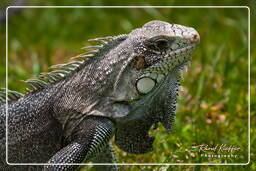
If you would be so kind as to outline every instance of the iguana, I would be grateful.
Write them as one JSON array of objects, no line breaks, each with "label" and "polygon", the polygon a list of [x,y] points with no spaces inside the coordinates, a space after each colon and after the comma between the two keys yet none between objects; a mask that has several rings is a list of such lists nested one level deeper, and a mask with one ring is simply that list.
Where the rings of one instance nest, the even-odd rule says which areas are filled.
[{"label": "iguana", "polygon": [[[5,147],[6,137],[8,137],[8,162],[13,163],[75,163],[96,162],[111,163],[116,162],[109,140],[114,136],[116,145],[125,152],[139,154],[152,151],[154,138],[148,135],[149,129],[160,122],[170,134],[175,119],[177,92],[179,88],[182,72],[190,60],[191,56],[200,39],[198,32],[193,28],[161,21],[150,21],[140,28],[134,30],[130,33],[112,37],[97,38],[90,41],[98,42],[98,45],[87,47],[93,50],[88,53],[77,56],[80,60],[75,60],[69,63],[54,66],[55,70],[51,72],[39,75],[37,79],[31,79],[26,82],[33,88],[28,90],[25,95],[9,91],[7,97],[1,94],[0,119],[0,148],[1,152],[0,159],[1,163],[0,170],[41,170],[68,171],[77,169],[79,165],[9,166],[5,163]],[[104,169],[117,170],[116,166],[112,165]],[[6,127],[6,105],[8,112],[8,127]],[[4,134],[8,128],[8,135]]]}]

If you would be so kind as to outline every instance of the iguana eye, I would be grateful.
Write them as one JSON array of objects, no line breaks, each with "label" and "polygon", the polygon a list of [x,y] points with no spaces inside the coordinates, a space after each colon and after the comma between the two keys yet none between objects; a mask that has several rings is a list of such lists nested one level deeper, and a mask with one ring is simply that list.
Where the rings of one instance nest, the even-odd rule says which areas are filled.
[{"label": "iguana eye", "polygon": [[168,47],[168,42],[166,40],[162,39],[160,40],[158,40],[155,45],[156,45],[157,48],[161,50],[167,49]]},{"label": "iguana eye", "polygon": [[167,37],[167,38],[162,36],[160,37],[154,37],[146,41],[145,40],[145,45],[150,49],[156,51],[163,51],[167,50],[170,45],[174,42],[174,38]]}]

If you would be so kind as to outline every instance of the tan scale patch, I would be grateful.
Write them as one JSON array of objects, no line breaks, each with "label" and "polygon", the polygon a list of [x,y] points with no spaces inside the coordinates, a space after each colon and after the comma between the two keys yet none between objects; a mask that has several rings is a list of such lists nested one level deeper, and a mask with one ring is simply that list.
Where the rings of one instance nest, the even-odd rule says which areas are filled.
[{"label": "tan scale patch", "polygon": [[135,58],[135,61],[134,66],[136,69],[140,69],[144,68],[146,64],[144,58],[139,56]]}]

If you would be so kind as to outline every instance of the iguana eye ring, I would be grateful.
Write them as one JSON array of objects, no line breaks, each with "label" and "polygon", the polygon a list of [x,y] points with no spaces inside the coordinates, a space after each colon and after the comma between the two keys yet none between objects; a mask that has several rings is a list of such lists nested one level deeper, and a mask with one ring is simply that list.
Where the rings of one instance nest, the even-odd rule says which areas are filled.
[{"label": "iguana eye ring", "polygon": [[161,39],[159,40],[157,40],[155,44],[156,47],[161,50],[166,49],[168,47],[168,43],[167,40]]},{"label": "iguana eye ring", "polygon": [[136,88],[139,93],[143,95],[149,93],[156,85],[156,80],[153,79],[149,77],[144,77],[140,78],[140,79],[136,81]]}]

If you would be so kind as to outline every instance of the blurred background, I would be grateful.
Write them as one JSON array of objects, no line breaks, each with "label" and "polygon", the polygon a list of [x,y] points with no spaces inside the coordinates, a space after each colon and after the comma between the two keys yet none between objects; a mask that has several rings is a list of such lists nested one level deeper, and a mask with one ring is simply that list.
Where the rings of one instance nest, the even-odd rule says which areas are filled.
[{"label": "blurred background", "polygon": [[[120,163],[248,163],[248,8],[242,8],[99,8],[37,8],[9,9],[8,32],[8,85],[9,89],[23,92],[27,86],[19,80],[25,80],[35,76],[42,72],[47,72],[50,65],[68,62],[71,57],[84,52],[81,48],[89,44],[87,39],[128,33],[132,30],[141,26],[151,20],[160,20],[192,27],[198,31],[201,37],[201,43],[193,55],[192,64],[184,75],[184,80],[181,84],[185,90],[180,94],[175,125],[172,135],[167,135],[162,127],[150,133],[156,136],[153,152],[142,155],[134,155],[123,152],[115,146]],[[1,1],[0,28],[1,40],[0,53],[0,76],[1,80],[0,87],[5,87],[5,7],[11,4],[24,5],[122,5],[119,1],[96,1],[90,2],[65,0],[60,2],[55,0],[51,2],[31,0],[18,0],[16,1]],[[185,1],[181,4],[180,1],[170,0],[156,4],[152,1],[142,1],[136,5],[168,5],[172,6],[181,5],[247,5],[251,8],[251,18],[255,19],[255,3],[251,1],[245,1],[241,4],[230,4],[229,0],[217,1],[197,1],[193,4],[189,1]],[[202,157],[197,146],[202,144],[207,144],[212,147],[223,144],[240,148],[240,150],[232,153],[238,157],[224,157],[218,158]],[[162,166],[122,166],[121,170],[170,170],[174,167]],[[251,104],[251,122],[255,123],[255,109],[256,105],[255,98],[255,75],[251,80]],[[228,169],[220,166],[209,168],[205,166],[179,166],[178,170]],[[251,52],[251,72],[255,73],[255,50]],[[251,40],[255,42],[255,24],[251,28]],[[249,166],[242,166],[238,169],[256,169],[255,163]],[[252,147],[255,151],[255,136],[251,140]],[[251,158],[255,158],[255,152],[251,151]],[[135,5],[132,1],[125,5]],[[219,154],[232,154],[229,152],[222,152]],[[255,129],[251,129],[251,133],[255,134]],[[217,154],[212,151],[208,154]]]}]

